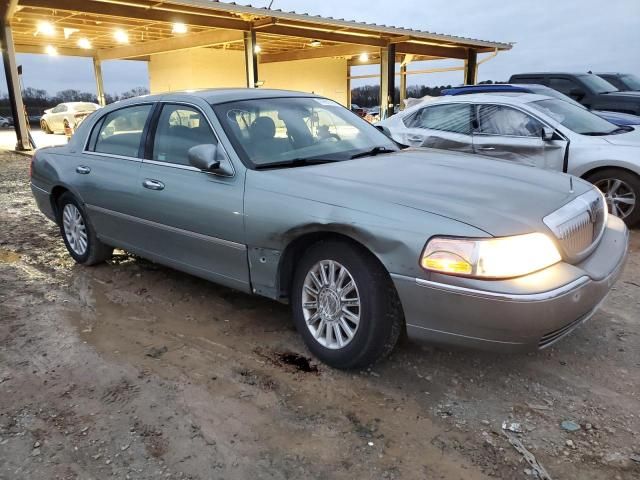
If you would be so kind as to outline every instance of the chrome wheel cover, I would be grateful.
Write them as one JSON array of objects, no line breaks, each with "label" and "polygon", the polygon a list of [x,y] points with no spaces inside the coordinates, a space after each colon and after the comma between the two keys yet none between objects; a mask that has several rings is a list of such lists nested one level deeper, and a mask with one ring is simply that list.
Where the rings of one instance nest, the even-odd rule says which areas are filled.
[{"label": "chrome wheel cover", "polygon": [[62,216],[64,233],[68,243],[73,252],[78,255],[81,256],[86,253],[88,245],[88,237],[84,220],[78,208],[71,203],[67,203],[64,207]]},{"label": "chrome wheel cover", "polygon": [[302,310],[307,327],[317,342],[324,347],[334,350],[344,348],[353,340],[359,326],[361,313],[361,305],[358,288],[350,272],[341,264],[333,260],[322,260],[315,264],[308,272],[303,283],[302,300]]},{"label": "chrome wheel cover", "polygon": [[622,180],[613,178],[596,181],[595,186],[601,190],[604,195],[607,206],[610,213],[618,217],[623,218],[627,217],[634,210],[636,203],[636,196],[631,186]]}]

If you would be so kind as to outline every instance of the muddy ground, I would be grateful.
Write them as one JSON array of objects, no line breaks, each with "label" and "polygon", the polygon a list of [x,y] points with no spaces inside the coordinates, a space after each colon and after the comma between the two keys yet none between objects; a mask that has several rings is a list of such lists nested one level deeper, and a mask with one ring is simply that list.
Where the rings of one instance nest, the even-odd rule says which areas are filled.
[{"label": "muddy ground", "polygon": [[[28,157],[0,152],[0,479],[178,478],[209,479],[433,479],[536,478],[536,471],[509,441],[502,429],[502,421],[517,422],[522,433],[513,433],[553,479],[640,479],[640,232],[633,232],[631,257],[623,276],[596,317],[553,348],[535,354],[508,356],[402,344],[389,360],[368,371],[345,373],[314,363],[293,328],[287,307],[268,300],[241,294],[119,252],[110,264],[93,267],[76,266],[66,252],[56,227],[37,211],[28,188]],[[574,421],[580,429],[571,433],[561,427],[561,421]]]}]

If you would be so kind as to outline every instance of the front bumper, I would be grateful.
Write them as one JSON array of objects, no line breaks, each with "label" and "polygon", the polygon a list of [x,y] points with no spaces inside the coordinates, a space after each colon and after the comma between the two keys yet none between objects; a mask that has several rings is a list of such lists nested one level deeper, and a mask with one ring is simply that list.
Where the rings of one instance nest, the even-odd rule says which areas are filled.
[{"label": "front bumper", "polygon": [[585,260],[577,265],[560,263],[539,272],[515,279],[496,281],[469,279],[436,274],[417,279],[394,274],[392,277],[403,306],[409,337],[417,340],[473,347],[490,350],[510,352],[534,350],[547,347],[568,334],[591,317],[605,298],[620,275],[626,259],[629,233],[623,222],[615,217],[610,217],[604,234],[596,250]]}]

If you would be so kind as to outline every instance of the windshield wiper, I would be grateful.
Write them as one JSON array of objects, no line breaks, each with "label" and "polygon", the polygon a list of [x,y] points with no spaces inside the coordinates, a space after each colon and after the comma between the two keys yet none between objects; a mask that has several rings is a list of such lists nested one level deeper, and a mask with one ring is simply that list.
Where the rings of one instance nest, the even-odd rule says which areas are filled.
[{"label": "windshield wiper", "polygon": [[382,146],[376,146],[370,150],[352,155],[350,158],[353,159],[365,157],[369,156],[373,156],[384,153],[392,153],[397,150],[392,149]]},{"label": "windshield wiper", "polygon": [[607,132],[602,131],[584,132],[583,131],[582,135],[593,136],[603,136],[622,133],[632,131],[632,128],[631,128],[627,126],[621,126]]},{"label": "windshield wiper", "polygon": [[256,170],[261,170],[275,168],[287,168],[320,164],[341,161],[336,159],[308,158],[298,158],[294,159],[257,165],[255,167]]}]

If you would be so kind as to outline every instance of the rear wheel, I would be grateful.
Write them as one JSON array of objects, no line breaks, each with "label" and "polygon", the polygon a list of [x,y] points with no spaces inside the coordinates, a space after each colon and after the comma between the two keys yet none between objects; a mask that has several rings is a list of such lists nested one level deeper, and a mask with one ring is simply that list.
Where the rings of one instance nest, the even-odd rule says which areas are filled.
[{"label": "rear wheel", "polygon": [[49,128],[49,127],[46,121],[45,120],[41,120],[40,124],[41,130],[45,132],[46,134],[50,134],[54,132]]},{"label": "rear wheel", "polygon": [[395,347],[403,327],[403,316],[397,293],[386,271],[370,253],[351,243],[331,240],[315,244],[308,250],[299,264],[294,277],[291,296],[294,321],[307,346],[316,357],[332,367],[345,369],[364,367],[388,355]]},{"label": "rear wheel", "polygon": [[640,224],[640,177],[630,172],[621,169],[612,168],[599,171],[587,177],[588,180],[601,190],[605,197],[608,209],[610,213],[623,219],[628,226],[634,226]]},{"label": "rear wheel", "polygon": [[113,248],[102,243],[97,237],[94,229],[84,209],[79,202],[70,192],[66,192],[60,198],[58,203],[59,221],[61,234],[68,251],[77,263],[85,265],[92,265],[103,262],[112,256]]}]

